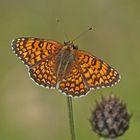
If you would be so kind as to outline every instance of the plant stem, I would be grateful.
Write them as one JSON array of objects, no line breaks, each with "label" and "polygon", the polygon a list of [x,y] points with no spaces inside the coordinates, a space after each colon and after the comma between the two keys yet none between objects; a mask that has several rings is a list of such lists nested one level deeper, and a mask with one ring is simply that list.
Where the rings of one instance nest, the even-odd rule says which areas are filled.
[{"label": "plant stem", "polygon": [[70,130],[71,140],[75,140],[75,132],[74,125],[73,112],[72,101],[72,97],[67,96],[66,98],[67,98],[68,112],[69,122]]},{"label": "plant stem", "polygon": [[100,140],[117,140],[115,139],[107,138],[101,137],[100,136]]}]

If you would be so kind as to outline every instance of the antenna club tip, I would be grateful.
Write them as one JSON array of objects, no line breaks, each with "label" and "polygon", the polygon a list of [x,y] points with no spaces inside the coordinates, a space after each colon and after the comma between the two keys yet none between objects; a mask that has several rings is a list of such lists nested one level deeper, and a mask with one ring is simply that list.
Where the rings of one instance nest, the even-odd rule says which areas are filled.
[{"label": "antenna club tip", "polygon": [[88,30],[93,30],[93,27],[89,27]]},{"label": "antenna club tip", "polygon": [[56,18],[56,22],[59,23],[60,21],[60,19],[58,18]]}]

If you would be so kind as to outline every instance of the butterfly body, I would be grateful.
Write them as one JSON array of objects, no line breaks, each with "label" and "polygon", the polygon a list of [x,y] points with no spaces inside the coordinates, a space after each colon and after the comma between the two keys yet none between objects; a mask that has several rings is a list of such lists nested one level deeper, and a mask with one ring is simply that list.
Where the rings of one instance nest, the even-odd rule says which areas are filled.
[{"label": "butterfly body", "polygon": [[69,96],[75,97],[79,97],[83,95],[86,95],[90,89],[95,89],[108,87],[113,86],[113,85],[118,83],[120,79],[120,76],[116,70],[100,59],[84,51],[77,49],[79,48],[72,43],[74,42],[66,42],[63,44],[60,43],[55,41],[45,39],[35,38],[21,37],[23,38],[18,38],[12,41],[12,48],[14,52],[27,66],[29,70],[30,77],[39,85],[46,87],[52,88],[56,88],[60,91],[64,93]]},{"label": "butterfly body", "polygon": [[74,60],[75,62],[75,57],[74,59],[75,53],[75,47],[74,49],[73,44],[68,42],[69,43],[64,44],[64,46],[59,52],[56,56],[57,57],[56,66],[57,76],[57,80],[58,82],[62,80],[65,75],[67,74],[70,67],[71,63],[73,63]]}]

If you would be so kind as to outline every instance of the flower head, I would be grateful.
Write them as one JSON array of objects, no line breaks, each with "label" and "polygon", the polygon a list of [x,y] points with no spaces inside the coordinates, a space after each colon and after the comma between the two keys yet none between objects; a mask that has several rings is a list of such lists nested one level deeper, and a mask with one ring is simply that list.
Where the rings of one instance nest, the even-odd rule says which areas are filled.
[{"label": "flower head", "polygon": [[131,117],[132,116],[128,113],[126,105],[122,102],[119,98],[112,94],[105,97],[103,95],[101,102],[96,102],[96,106],[94,110],[92,112],[92,116],[90,120],[93,130],[99,135],[103,137],[111,138],[115,138],[124,134],[124,132],[128,129],[129,125],[129,121]]}]

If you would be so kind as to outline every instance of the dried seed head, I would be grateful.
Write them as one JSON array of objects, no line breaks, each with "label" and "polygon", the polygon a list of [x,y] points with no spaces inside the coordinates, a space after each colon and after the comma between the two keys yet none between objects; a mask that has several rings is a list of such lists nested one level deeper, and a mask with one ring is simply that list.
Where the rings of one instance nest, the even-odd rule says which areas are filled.
[{"label": "dried seed head", "polygon": [[96,102],[96,106],[94,110],[93,112],[92,110],[92,116],[90,120],[93,130],[99,135],[103,137],[111,138],[115,138],[124,134],[124,132],[128,129],[129,125],[129,121],[131,117],[131,116],[127,111],[126,105],[120,101],[120,99],[112,94],[113,95],[105,96],[107,97],[102,97],[102,99],[100,103],[98,102]]}]

